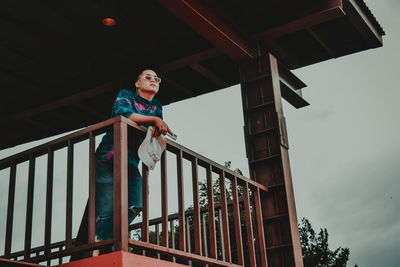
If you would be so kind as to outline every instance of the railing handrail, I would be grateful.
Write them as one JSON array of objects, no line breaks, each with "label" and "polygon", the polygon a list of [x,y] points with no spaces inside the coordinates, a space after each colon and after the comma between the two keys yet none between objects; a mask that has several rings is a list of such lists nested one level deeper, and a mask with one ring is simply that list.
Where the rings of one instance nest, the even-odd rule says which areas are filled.
[{"label": "railing handrail", "polygon": [[[134,122],[122,116],[117,116],[90,126],[86,128],[69,134],[56,139],[23,151],[0,160],[0,170],[8,167],[11,162],[15,164],[28,160],[30,155],[33,154],[37,157],[46,154],[48,151],[48,147],[54,147],[54,150],[67,146],[67,141],[71,140],[78,143],[80,140],[91,132],[96,132],[97,130],[101,133],[107,131],[107,128],[119,121],[126,123],[130,126],[133,127],[142,132],[146,132],[146,128],[137,124]],[[173,147],[172,151],[176,150],[176,148],[182,151],[191,157],[195,157],[199,159],[201,163],[209,164],[218,169],[223,171],[229,175],[239,178],[241,180],[259,188],[264,191],[268,192],[268,187],[260,184],[240,174],[235,172],[208,158],[197,153],[192,150],[166,138],[167,146]],[[64,144],[64,145],[60,147],[56,146]]]},{"label": "railing handrail", "polygon": [[[95,124],[87,127],[83,129],[55,139],[18,153],[7,157],[0,160],[0,170],[8,167],[7,164],[12,163],[17,164],[24,161],[28,159],[29,155],[33,154],[36,156],[40,156],[46,154],[48,147],[54,147],[55,149],[59,149],[58,145],[65,144],[61,147],[67,146],[66,143],[68,140],[72,140],[76,142],[80,141],[82,137],[84,137],[91,132],[95,132],[99,129],[99,134],[108,130],[106,129],[115,123],[124,119],[122,116],[118,116]],[[143,127],[136,124],[135,126],[133,121],[131,125],[131,122],[130,125],[142,131],[144,131]]]}]

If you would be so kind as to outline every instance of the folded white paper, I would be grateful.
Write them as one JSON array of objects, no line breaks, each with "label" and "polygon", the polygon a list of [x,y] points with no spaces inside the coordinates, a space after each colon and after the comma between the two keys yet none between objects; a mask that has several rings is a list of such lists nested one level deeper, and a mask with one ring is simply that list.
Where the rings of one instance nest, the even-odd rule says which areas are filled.
[{"label": "folded white paper", "polygon": [[148,127],[147,133],[145,138],[141,145],[139,146],[138,153],[140,160],[151,170],[155,169],[156,164],[161,158],[161,156],[166,147],[166,141],[163,139],[165,138],[162,134],[158,137],[152,137],[151,135],[153,128],[151,125],[150,127]]}]

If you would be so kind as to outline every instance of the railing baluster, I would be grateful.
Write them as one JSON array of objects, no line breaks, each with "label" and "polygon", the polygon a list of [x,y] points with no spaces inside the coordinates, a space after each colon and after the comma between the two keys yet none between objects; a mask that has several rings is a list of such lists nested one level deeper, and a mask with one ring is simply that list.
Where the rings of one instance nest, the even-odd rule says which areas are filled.
[{"label": "railing baluster", "polygon": [[89,200],[88,207],[89,205],[88,216],[88,243],[91,244],[95,242],[95,219],[96,209],[95,205],[96,183],[96,178],[95,147],[95,137],[93,136],[93,132],[90,132],[89,135]]},{"label": "railing baluster", "polygon": [[[190,226],[190,222],[189,217],[186,217],[186,233],[187,252],[191,253],[192,252],[191,247],[191,237]],[[190,259],[188,263],[191,267],[192,266],[192,262]]]},{"label": "railing baluster", "polygon": [[[171,248],[174,249],[175,249],[175,229],[174,220],[172,220],[170,221],[171,235]],[[173,257],[173,262],[176,262],[176,257]]]},{"label": "railing baluster", "polygon": [[185,220],[184,199],[184,188],[183,175],[182,156],[182,152],[180,149],[177,155],[177,172],[178,198],[179,220],[179,250],[185,251],[186,249],[185,227]]},{"label": "railing baluster", "polygon": [[208,250],[207,237],[206,220],[205,218],[206,214],[204,213],[201,214],[202,228],[203,243],[204,249],[204,256],[207,257],[208,257]]},{"label": "railing baluster", "polygon": [[45,248],[44,250],[45,254],[50,254],[51,250],[51,242],[52,220],[53,193],[54,161],[54,153],[53,149],[50,147],[48,148],[47,157],[47,172],[46,195],[46,204],[45,227],[45,238],[44,240]]},{"label": "railing baluster", "polygon": [[[61,265],[63,263],[62,258],[63,257],[59,257],[58,260],[59,265]],[[59,246],[59,251],[63,250],[62,249],[62,246]]]},{"label": "railing baluster", "polygon": [[67,165],[67,180],[66,201],[66,227],[65,231],[66,241],[66,249],[68,249],[72,247],[72,217],[73,185],[73,144],[71,140],[68,140],[68,144]]},{"label": "railing baluster", "polygon": [[162,219],[162,246],[168,247],[168,213],[167,192],[167,172],[166,151],[162,154],[161,163],[161,197]]},{"label": "railing baluster", "polygon": [[225,247],[224,240],[223,228],[222,219],[222,213],[221,209],[217,209],[217,214],[219,225],[218,233],[220,244],[221,251],[222,261],[226,261],[224,247]]},{"label": "railing baluster", "polygon": [[12,163],[10,168],[9,187],[8,199],[7,216],[6,236],[5,241],[5,258],[9,258],[11,253],[12,235],[13,222],[14,212],[15,190],[16,178],[16,164]]},{"label": "railing baluster", "polygon": [[[160,245],[160,235],[159,226],[158,222],[155,226],[156,234],[156,244],[159,245]],[[160,255],[161,254],[157,253],[157,258],[160,259]]]},{"label": "railing baluster", "polygon": [[24,260],[26,260],[30,258],[31,243],[32,231],[32,224],[33,206],[34,188],[35,166],[35,157],[31,154],[29,158],[29,175],[28,182],[27,203],[26,215],[25,234],[24,256]]},{"label": "railing baluster", "polygon": [[127,189],[128,185],[128,168],[127,147],[128,143],[127,132],[127,124],[120,120],[114,123],[114,251],[128,251],[128,193]]},{"label": "railing baluster", "polygon": [[241,229],[241,223],[240,214],[239,203],[237,187],[237,179],[235,176],[232,181],[232,189],[233,199],[234,207],[233,205],[234,217],[235,231],[237,252],[238,262],[239,265],[244,265],[243,250],[242,236]]},{"label": "railing baluster", "polygon": [[246,219],[246,225],[248,241],[249,252],[250,266],[256,266],[256,262],[255,251],[254,242],[253,227],[250,209],[250,206],[249,189],[247,181],[244,185],[244,204]]},{"label": "railing baluster", "polygon": [[216,236],[215,217],[214,202],[213,189],[212,172],[211,165],[208,164],[206,168],[207,183],[208,207],[209,226],[210,246],[210,257],[212,258],[216,258],[217,253]]},{"label": "railing baluster", "polygon": [[144,164],[142,162],[142,241],[145,242],[149,242],[149,199],[148,182],[149,172],[148,167]]},{"label": "railing baluster", "polygon": [[193,198],[193,208],[194,206],[193,213],[194,231],[195,249],[195,253],[199,255],[202,255],[202,245],[200,229],[200,213],[199,198],[198,177],[198,161],[196,157],[192,162],[192,176]]},{"label": "railing baluster", "polygon": [[257,223],[258,228],[257,229],[258,237],[257,237],[260,254],[261,266],[263,267],[267,267],[268,265],[266,255],[266,248],[264,232],[262,212],[261,204],[260,199],[260,191],[258,187],[254,192],[255,211],[256,215]]},{"label": "railing baluster", "polygon": [[220,180],[221,200],[221,204],[222,222],[220,219],[220,225],[222,225],[222,229],[221,236],[223,233],[223,238],[221,238],[221,244],[223,244],[222,248],[224,259],[225,261],[230,262],[231,262],[231,252],[230,243],[229,222],[228,218],[227,201],[226,194],[225,177],[225,173],[223,170],[220,175]]}]

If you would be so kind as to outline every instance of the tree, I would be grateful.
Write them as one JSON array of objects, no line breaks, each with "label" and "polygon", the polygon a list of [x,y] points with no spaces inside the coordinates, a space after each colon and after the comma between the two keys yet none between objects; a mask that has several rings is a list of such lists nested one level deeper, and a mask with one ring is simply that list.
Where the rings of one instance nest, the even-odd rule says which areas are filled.
[{"label": "tree", "polygon": [[328,233],[326,228],[323,229],[321,228],[317,236],[308,219],[302,218],[300,226],[299,224],[300,239],[302,248],[304,267],[345,267],[349,258],[350,251],[349,248],[343,248],[339,247],[333,251],[329,249],[328,244]]}]

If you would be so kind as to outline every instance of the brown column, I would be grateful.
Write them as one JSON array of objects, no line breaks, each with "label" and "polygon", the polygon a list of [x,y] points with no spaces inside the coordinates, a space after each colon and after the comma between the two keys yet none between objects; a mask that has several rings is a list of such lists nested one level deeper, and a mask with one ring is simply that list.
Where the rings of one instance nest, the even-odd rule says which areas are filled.
[{"label": "brown column", "polygon": [[261,201],[264,229],[267,251],[268,266],[303,266],[302,256],[293,190],[288,153],[288,142],[285,119],[283,113],[277,60],[269,54],[248,62],[241,64],[241,85],[245,126],[244,130],[245,134],[246,148],[249,163],[250,177],[261,184],[268,186],[270,192],[261,194]]}]

